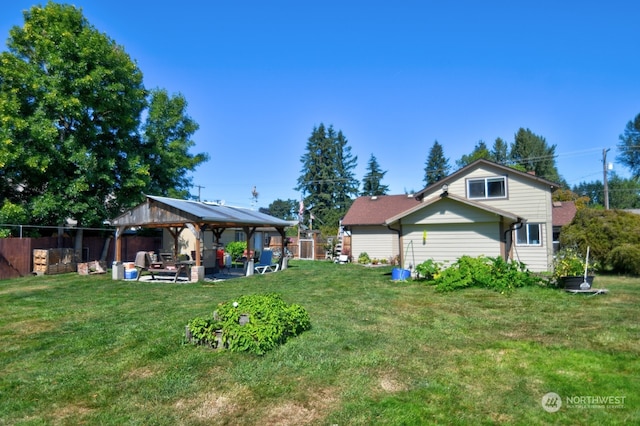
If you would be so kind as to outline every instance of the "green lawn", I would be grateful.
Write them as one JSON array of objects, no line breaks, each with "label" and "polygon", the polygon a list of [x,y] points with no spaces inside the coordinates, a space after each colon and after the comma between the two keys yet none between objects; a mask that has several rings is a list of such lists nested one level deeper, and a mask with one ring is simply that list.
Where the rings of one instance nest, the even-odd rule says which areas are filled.
[{"label": "green lawn", "polygon": [[[0,281],[0,424],[155,424],[276,424],[359,425],[382,424],[640,424],[640,279],[596,276],[595,286],[610,289],[610,294],[595,296],[574,295],[546,288],[525,288],[506,294],[476,289],[441,294],[420,282],[392,283],[389,267],[375,268],[319,262],[293,261],[286,271],[214,283],[185,284],[112,281],[110,275],[82,276],[71,274]],[[217,304],[247,293],[279,292],[287,303],[300,303],[310,313],[313,328],[262,357],[194,347],[183,342],[185,324],[194,317],[210,315]],[[616,407],[567,406],[567,402],[609,396],[624,400]],[[545,412],[540,401],[549,392],[560,394],[563,406],[556,412]]]}]

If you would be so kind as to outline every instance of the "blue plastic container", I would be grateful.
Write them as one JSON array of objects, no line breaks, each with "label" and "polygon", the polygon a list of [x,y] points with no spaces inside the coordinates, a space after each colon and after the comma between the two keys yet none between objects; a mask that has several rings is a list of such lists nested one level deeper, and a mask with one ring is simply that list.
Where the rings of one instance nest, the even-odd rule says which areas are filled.
[{"label": "blue plastic container", "polygon": [[406,269],[397,268],[393,268],[392,271],[392,280],[395,281],[402,280],[406,280],[410,278],[410,270]]}]

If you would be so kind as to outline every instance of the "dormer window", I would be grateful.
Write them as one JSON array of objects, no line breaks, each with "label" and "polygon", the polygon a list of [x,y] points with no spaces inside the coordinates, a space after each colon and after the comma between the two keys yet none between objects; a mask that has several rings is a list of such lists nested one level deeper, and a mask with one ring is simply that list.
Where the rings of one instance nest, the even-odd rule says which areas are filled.
[{"label": "dormer window", "polygon": [[472,179],[467,180],[467,193],[469,199],[483,199],[506,198],[506,177],[500,176],[501,177],[496,177]]}]

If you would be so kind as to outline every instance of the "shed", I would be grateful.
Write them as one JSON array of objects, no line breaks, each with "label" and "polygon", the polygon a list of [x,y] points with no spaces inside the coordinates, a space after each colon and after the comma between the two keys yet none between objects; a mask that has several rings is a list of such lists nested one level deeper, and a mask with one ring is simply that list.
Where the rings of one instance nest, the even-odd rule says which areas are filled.
[{"label": "shed", "polygon": [[116,227],[116,251],[115,258],[116,262],[121,262],[121,237],[125,229],[132,227],[159,228],[167,228],[173,237],[176,250],[178,237],[184,229],[189,229],[196,235],[195,268],[202,268],[200,238],[204,230],[211,230],[218,240],[225,228],[242,228],[247,235],[247,250],[252,250],[251,243],[251,237],[257,228],[268,227],[275,228],[285,242],[285,228],[291,226],[289,222],[260,212],[249,209],[204,202],[146,195],[145,201],[112,220],[112,225]]}]

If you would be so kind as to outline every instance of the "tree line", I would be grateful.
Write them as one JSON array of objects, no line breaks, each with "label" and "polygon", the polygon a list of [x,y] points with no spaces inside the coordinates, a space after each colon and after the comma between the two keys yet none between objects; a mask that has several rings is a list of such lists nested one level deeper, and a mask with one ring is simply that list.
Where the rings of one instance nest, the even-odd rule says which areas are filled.
[{"label": "tree line", "polygon": [[[354,157],[343,133],[322,125],[314,128],[308,140],[305,153],[300,160],[302,164],[301,174],[294,189],[301,192],[304,209],[299,211],[299,200],[276,200],[264,211],[287,220],[295,219],[298,215],[304,222],[304,214],[320,220],[322,224],[337,228],[339,220],[346,212],[355,197],[360,196],[386,195],[389,191],[388,185],[382,184],[387,171],[383,171],[374,154],[370,155],[360,191],[360,184],[353,174],[358,158]],[[454,162],[458,170],[481,158],[525,172],[531,172],[538,176],[559,184],[560,188],[554,194],[554,201],[574,201],[580,207],[604,208],[604,185],[602,181],[581,182],[571,187],[559,173],[556,163],[556,145],[549,145],[544,137],[536,134],[528,128],[521,128],[515,133],[513,142],[509,143],[498,136],[490,149],[483,140],[478,141],[472,151]],[[623,178],[612,172],[608,181],[610,207],[614,209],[627,209],[640,208],[640,113],[635,119],[629,122],[620,138],[618,160],[631,169],[633,177]],[[436,140],[429,149],[425,164],[423,181],[426,187],[446,177],[453,171],[450,159],[445,155],[443,145]]]},{"label": "tree line", "polygon": [[[10,224],[59,225],[72,218],[80,226],[95,227],[142,201],[145,193],[180,198],[190,198],[192,183],[189,173],[210,159],[207,153],[191,153],[198,124],[187,114],[187,100],[180,94],[170,94],[163,88],[145,88],[142,72],[123,47],[91,25],[77,7],[50,2],[45,6],[35,6],[24,12],[24,24],[10,29],[6,51],[0,53],[0,223]],[[302,167],[294,189],[302,194],[302,200],[274,200],[265,211],[283,219],[312,218],[325,226],[336,227],[357,196],[388,195],[389,187],[383,183],[386,174],[373,153],[369,157],[365,174],[361,181],[355,175],[358,158],[353,153],[345,134],[331,125],[321,124],[313,128],[300,161]],[[498,137],[490,149],[484,141],[477,142],[472,151],[454,162],[458,169],[482,158],[535,174],[561,185],[555,196],[593,207],[603,206],[603,182],[583,182],[570,188],[558,171],[555,160],[556,145],[548,145],[545,138],[521,127],[510,144]],[[618,160],[632,171],[633,176],[627,180],[612,173],[608,183],[611,208],[640,208],[640,114],[629,122],[620,138]],[[437,139],[428,150],[424,172],[424,185],[431,185],[449,174],[453,167]]]}]

